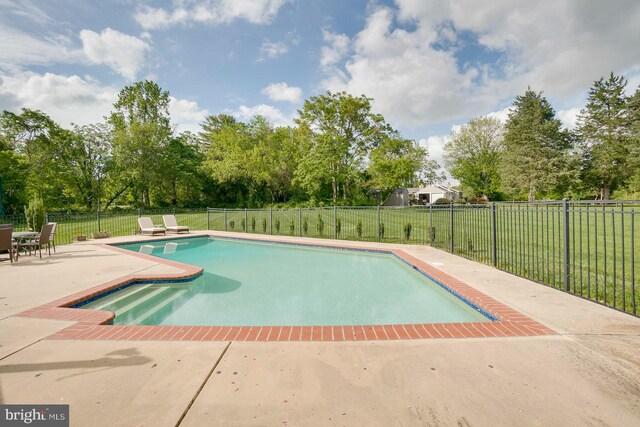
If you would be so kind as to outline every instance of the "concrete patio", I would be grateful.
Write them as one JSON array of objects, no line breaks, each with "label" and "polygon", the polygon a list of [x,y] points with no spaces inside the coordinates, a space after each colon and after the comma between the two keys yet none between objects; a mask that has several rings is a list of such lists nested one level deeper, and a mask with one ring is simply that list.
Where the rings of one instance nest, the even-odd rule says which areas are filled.
[{"label": "concrete patio", "polygon": [[[211,342],[50,340],[46,338],[73,322],[16,317],[18,313],[122,276],[136,273],[175,274],[175,267],[105,249],[95,243],[149,239],[138,236],[62,246],[50,258],[22,257],[17,264],[0,261],[0,403],[70,404],[71,425],[153,425],[157,426],[246,425],[602,425],[640,425],[640,319],[426,246],[374,245],[383,248],[398,247],[558,332],[554,336],[347,342]],[[317,240],[265,236],[268,240],[311,241]],[[218,235],[248,237],[244,234],[209,232]],[[347,242],[353,246],[373,246],[369,243]]]}]

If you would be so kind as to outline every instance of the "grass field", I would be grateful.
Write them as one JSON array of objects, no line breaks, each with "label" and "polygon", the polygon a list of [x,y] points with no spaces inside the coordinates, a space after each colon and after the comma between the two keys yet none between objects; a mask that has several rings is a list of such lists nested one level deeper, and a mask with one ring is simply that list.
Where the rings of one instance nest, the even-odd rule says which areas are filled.
[{"label": "grass field", "polygon": [[[399,208],[353,207],[294,209],[219,209],[179,210],[175,211],[179,223],[197,229],[225,230],[250,233],[398,243],[427,244],[560,289],[565,288],[565,267],[568,272],[568,291],[635,315],[640,309],[640,296],[637,284],[640,277],[640,263],[637,259],[640,242],[640,204],[606,204],[570,203],[565,216],[562,203],[515,204],[495,204],[495,211],[488,205],[464,205]],[[59,222],[55,240],[61,245],[71,242],[74,235],[82,233],[90,237],[98,228],[97,214],[49,214],[49,221]],[[100,230],[110,232],[112,236],[130,235],[137,227],[138,212],[101,214]],[[145,216],[151,216],[155,224],[162,224],[162,215],[175,212],[171,209],[140,212]],[[22,217],[3,218],[1,222],[13,222],[16,229],[26,229]],[[568,262],[565,266],[565,248],[568,249]],[[493,229],[495,225],[495,251]]]}]

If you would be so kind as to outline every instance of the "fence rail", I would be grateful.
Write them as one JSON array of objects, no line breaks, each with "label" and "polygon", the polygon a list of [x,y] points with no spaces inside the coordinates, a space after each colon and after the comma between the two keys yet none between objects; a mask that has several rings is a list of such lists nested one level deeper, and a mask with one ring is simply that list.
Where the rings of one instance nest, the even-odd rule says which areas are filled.
[{"label": "fence rail", "polygon": [[[175,214],[179,223],[194,229],[221,230],[261,234],[397,243],[426,244],[500,269],[637,316],[640,309],[640,296],[637,282],[640,277],[640,264],[637,260],[640,246],[640,201],[565,201],[560,202],[461,204],[402,207],[336,207],[265,209],[169,209],[141,210],[113,213],[49,213],[46,220],[57,223],[56,242],[60,244],[70,243],[77,234],[91,235],[97,231],[107,231],[113,236],[131,235],[138,228],[137,217],[150,215],[156,224],[162,223],[162,214]],[[27,225],[23,215],[0,217],[0,223],[12,223],[17,231],[27,230]]]}]

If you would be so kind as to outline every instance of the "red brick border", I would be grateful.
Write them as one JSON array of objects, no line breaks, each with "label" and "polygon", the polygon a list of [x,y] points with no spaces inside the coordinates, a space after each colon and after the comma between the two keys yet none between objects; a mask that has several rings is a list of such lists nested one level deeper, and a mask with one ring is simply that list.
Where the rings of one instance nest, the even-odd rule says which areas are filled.
[{"label": "red brick border", "polygon": [[[16,315],[22,317],[72,321],[77,322],[46,339],[67,340],[214,341],[349,341],[500,337],[554,335],[554,331],[424,262],[400,249],[385,250],[373,247],[356,247],[337,242],[329,244],[324,242],[313,243],[287,242],[280,243],[294,243],[298,245],[318,246],[392,253],[420,271],[437,280],[454,292],[496,317],[499,321],[456,323],[377,325],[331,326],[160,326],[134,325],[109,325],[115,316],[112,312],[68,307],[136,281],[191,278],[201,273],[202,268],[131,251],[108,245],[99,246],[131,256],[135,256],[180,269],[182,273],[157,275],[128,275],[26,311]],[[245,238],[245,240],[262,241],[266,240]]]}]

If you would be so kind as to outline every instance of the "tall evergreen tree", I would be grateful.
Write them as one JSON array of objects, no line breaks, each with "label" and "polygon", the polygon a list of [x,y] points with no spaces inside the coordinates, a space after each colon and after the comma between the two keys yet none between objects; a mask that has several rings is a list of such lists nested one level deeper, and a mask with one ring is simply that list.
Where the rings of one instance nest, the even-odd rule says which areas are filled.
[{"label": "tall evergreen tree", "polygon": [[500,173],[503,187],[507,193],[520,194],[526,193],[529,201],[535,201],[537,193],[548,193],[554,190],[562,181],[563,176],[567,174],[567,159],[571,145],[571,139],[567,131],[561,129],[561,122],[556,117],[553,109],[541,92],[534,92],[529,88],[524,95],[517,96],[513,104],[513,108],[505,125],[504,146],[500,168]]},{"label": "tall evergreen tree", "polygon": [[576,131],[579,138],[583,156],[585,175],[585,181],[598,188],[599,192],[599,198],[608,200],[612,190],[624,183],[629,175],[629,113],[627,99],[625,95],[625,88],[627,83],[623,76],[615,76],[612,71],[608,79],[602,78],[594,82],[589,92],[587,105],[581,112],[578,118],[578,125]]}]

